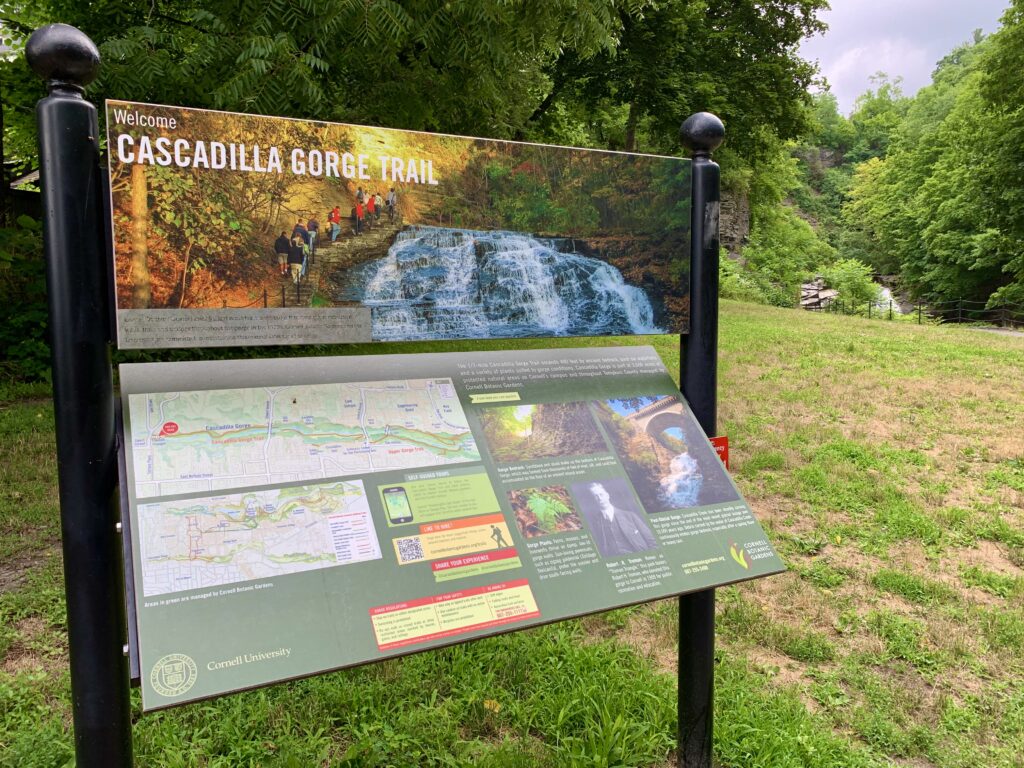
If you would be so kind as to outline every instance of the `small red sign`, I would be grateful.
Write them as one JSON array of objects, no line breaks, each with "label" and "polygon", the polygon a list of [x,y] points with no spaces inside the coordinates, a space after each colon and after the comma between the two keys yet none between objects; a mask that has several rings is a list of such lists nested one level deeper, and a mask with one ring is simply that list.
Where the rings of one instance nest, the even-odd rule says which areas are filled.
[{"label": "small red sign", "polygon": [[727,436],[712,437],[710,441],[727,470],[729,469],[729,441]]},{"label": "small red sign", "polygon": [[179,428],[178,424],[174,422],[168,422],[164,423],[159,436],[172,435],[178,432]]}]

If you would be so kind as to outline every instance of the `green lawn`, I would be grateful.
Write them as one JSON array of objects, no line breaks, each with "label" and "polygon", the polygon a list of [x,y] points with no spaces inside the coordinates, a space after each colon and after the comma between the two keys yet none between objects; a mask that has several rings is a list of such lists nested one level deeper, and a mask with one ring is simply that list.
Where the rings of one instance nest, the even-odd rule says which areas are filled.
[{"label": "green lawn", "polygon": [[[719,592],[716,754],[730,768],[828,768],[894,765],[947,768],[1024,766],[1024,395],[1024,339],[957,329],[804,313],[726,302],[722,309],[720,431],[730,435],[734,474],[791,570],[783,575]],[[139,766],[668,766],[675,733],[675,603],[666,601],[158,713],[136,717],[135,746]],[[0,766],[60,768],[72,764],[51,410],[44,388],[7,386],[0,396]],[[652,339],[671,370],[679,364],[675,338]],[[412,351],[414,345],[390,345],[373,351]],[[457,344],[458,349],[501,348],[492,344]]]}]

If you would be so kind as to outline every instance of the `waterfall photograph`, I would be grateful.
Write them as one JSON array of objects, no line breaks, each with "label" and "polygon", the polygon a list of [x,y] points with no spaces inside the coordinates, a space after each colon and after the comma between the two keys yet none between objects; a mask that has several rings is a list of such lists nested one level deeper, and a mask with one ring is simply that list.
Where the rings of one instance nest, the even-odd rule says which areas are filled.
[{"label": "waterfall photograph", "polygon": [[[128,312],[146,309],[203,310],[223,310],[289,307],[314,313],[325,308],[344,308],[363,331],[345,341],[434,340],[679,333],[688,330],[690,164],[682,158],[543,145],[171,107],[112,103],[108,106],[111,147],[111,194],[118,310]],[[140,131],[128,118],[144,113],[150,127]]]},{"label": "waterfall photograph", "polygon": [[334,274],[338,298],[370,309],[373,340],[542,337],[677,333],[687,325],[688,279],[685,255],[689,226],[677,208],[687,199],[688,168],[677,160],[499,142],[475,142],[457,176],[443,189],[410,191],[422,208],[392,239],[386,253]]},{"label": "waterfall photograph", "polygon": [[369,265],[361,287],[362,303],[371,308],[374,339],[383,340],[650,334],[666,332],[664,327],[656,325],[652,303],[643,290],[627,283],[618,268],[582,252],[586,243],[568,238],[538,237],[522,232],[457,229],[416,225],[399,232],[386,257]]},{"label": "waterfall photograph", "polygon": [[654,513],[703,506],[736,500],[738,495],[729,480],[719,458],[708,444],[698,425],[680,398],[673,396],[658,395],[601,401],[595,401],[592,405],[599,421],[610,438],[616,453],[648,513]]}]

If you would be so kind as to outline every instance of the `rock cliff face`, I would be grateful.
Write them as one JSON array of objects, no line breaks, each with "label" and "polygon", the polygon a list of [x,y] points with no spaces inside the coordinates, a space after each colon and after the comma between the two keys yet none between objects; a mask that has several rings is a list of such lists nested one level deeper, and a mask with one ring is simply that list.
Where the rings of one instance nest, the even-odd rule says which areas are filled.
[{"label": "rock cliff face", "polygon": [[739,194],[723,189],[722,195],[720,231],[721,244],[726,250],[729,257],[735,261],[742,263],[741,249],[745,245],[750,233],[750,207],[749,200],[745,194]]},{"label": "rock cliff face", "polygon": [[835,299],[839,291],[827,287],[823,277],[817,275],[813,280],[802,285],[801,296],[801,307],[813,311],[827,308]]}]

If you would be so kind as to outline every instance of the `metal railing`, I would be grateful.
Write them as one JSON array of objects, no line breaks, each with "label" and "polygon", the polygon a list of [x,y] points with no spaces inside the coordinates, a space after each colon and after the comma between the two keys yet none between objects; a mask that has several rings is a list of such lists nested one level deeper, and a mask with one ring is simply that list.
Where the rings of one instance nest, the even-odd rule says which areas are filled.
[{"label": "metal railing", "polygon": [[986,302],[962,299],[940,302],[915,302],[909,311],[904,311],[901,304],[891,299],[887,304],[852,302],[840,300],[827,300],[819,307],[804,307],[809,311],[861,316],[871,319],[893,320],[902,317],[910,317],[920,325],[926,322],[970,324],[979,324],[1007,328],[1024,328],[1024,306],[1006,303],[990,308]]}]

